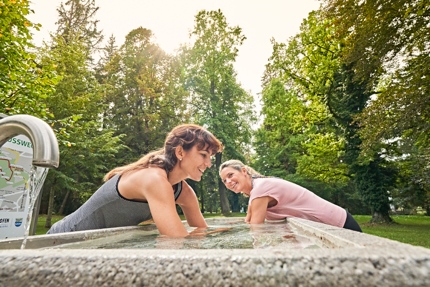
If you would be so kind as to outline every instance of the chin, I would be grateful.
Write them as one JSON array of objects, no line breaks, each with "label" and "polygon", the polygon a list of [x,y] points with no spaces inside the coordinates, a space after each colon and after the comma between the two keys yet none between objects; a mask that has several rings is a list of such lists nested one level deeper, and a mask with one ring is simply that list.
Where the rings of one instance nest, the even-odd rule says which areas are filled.
[{"label": "chin", "polygon": [[190,177],[191,180],[199,182],[200,180],[201,182],[202,176],[197,176],[199,177]]}]

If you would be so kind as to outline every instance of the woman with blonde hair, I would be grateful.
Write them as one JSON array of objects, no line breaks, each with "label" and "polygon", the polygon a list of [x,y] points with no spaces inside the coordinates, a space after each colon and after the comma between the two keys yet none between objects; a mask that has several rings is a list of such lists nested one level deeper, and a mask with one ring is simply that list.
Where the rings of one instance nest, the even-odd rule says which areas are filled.
[{"label": "woman with blonde hair", "polygon": [[211,157],[222,150],[222,144],[217,138],[203,127],[192,124],[185,124],[175,127],[167,136],[163,148],[148,154],[133,163],[113,169],[104,176],[105,183],[77,210],[52,226],[48,233],[56,233],[136,225],[146,220],[153,219],[161,235],[176,237],[183,237],[189,235],[176,210],[176,203],[181,207],[189,226],[206,229],[207,225],[201,213],[197,197],[193,190],[184,179],[189,179],[200,181],[205,169],[211,167]]},{"label": "woman with blonde hair", "polygon": [[226,187],[236,193],[242,193],[249,197],[248,210],[245,221],[252,224],[264,223],[265,219],[270,220],[277,220],[284,219],[288,217],[296,217],[362,232],[360,227],[351,214],[344,209],[318,196],[305,188],[293,183],[279,178],[264,176],[245,164],[238,160],[229,160],[220,165],[219,175]]}]

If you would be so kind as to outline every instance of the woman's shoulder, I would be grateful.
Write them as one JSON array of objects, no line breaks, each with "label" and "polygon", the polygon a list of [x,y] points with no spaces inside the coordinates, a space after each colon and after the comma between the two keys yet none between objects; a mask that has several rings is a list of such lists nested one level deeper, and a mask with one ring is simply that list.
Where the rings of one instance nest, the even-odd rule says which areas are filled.
[{"label": "woman's shoulder", "polygon": [[187,191],[185,192],[192,191],[193,191],[193,188],[188,184],[186,180],[182,180],[179,184],[181,184],[182,191]]},{"label": "woman's shoulder", "polygon": [[161,168],[157,167],[150,167],[146,168],[133,171],[128,174],[123,174],[121,180],[121,181],[125,180],[130,181],[136,181],[146,183],[155,182],[153,181],[167,180],[167,174],[165,170]]},{"label": "woman's shoulder", "polygon": [[133,171],[123,174],[118,184],[118,187],[122,195],[128,198],[143,200],[148,200],[148,194],[147,192],[160,189],[161,186],[165,186],[169,185],[166,172],[160,168],[154,168],[150,167],[152,168],[147,168]]},{"label": "woman's shoulder", "polygon": [[255,178],[253,184],[255,189],[260,189],[279,188],[283,188],[290,187],[294,185],[293,183],[278,177],[264,177],[260,178]]},{"label": "woman's shoulder", "polygon": [[259,177],[253,178],[253,179],[255,183],[259,182],[258,183],[263,185],[267,184],[280,183],[284,183],[289,182],[281,178],[269,176],[265,176],[263,177]]}]

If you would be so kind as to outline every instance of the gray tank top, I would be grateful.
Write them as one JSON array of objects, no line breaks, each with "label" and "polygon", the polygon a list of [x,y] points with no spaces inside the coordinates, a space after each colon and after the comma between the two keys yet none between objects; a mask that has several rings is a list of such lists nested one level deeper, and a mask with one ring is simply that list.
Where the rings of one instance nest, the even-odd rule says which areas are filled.
[{"label": "gray tank top", "polygon": [[[79,209],[54,224],[47,233],[50,234],[75,231],[97,229],[128,226],[134,226],[144,221],[152,218],[148,203],[146,202],[126,199],[119,194],[118,185],[120,179],[120,175],[115,175],[101,186]],[[175,202],[182,191],[182,182],[180,182],[174,191]]]}]

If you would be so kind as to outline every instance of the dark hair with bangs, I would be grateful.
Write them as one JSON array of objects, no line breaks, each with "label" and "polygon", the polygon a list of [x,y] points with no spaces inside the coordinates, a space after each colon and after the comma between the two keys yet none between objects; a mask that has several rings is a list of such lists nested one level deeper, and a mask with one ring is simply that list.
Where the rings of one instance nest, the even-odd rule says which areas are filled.
[{"label": "dark hair with bangs", "polygon": [[193,124],[184,124],[175,127],[167,136],[164,144],[164,148],[151,152],[141,158],[135,162],[124,166],[115,168],[106,174],[104,178],[105,181],[117,174],[121,174],[132,171],[145,168],[149,166],[156,166],[164,169],[168,172],[171,171],[178,161],[175,152],[176,148],[180,146],[186,151],[191,150],[195,145],[198,150],[206,150],[212,155],[222,151],[223,147],[221,142],[211,133],[201,126]]}]

